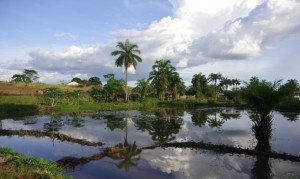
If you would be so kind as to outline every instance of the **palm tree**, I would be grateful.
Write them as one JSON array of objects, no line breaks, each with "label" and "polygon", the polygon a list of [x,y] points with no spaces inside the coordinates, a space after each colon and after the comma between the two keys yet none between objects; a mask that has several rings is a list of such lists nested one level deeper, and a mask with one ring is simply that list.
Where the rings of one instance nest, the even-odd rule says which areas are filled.
[{"label": "palm tree", "polygon": [[198,98],[204,94],[206,86],[207,86],[207,80],[204,74],[200,73],[199,74],[195,74],[193,77],[191,82],[193,87],[194,88],[196,93],[196,97]]},{"label": "palm tree", "polygon": [[237,90],[237,86],[240,85],[240,80],[238,79],[233,79],[231,80],[233,87],[234,85],[234,89]]},{"label": "palm tree", "polygon": [[222,79],[222,75],[219,73],[211,73],[208,78],[209,83],[210,82],[214,82],[214,87],[215,91],[214,96],[216,99],[217,95],[217,81],[221,79]]},{"label": "palm tree", "polygon": [[155,64],[152,66],[152,70],[149,74],[149,81],[152,80],[151,83],[157,90],[157,95],[158,95],[160,99],[164,99],[165,93],[170,82],[170,77],[176,73],[175,70],[176,70],[175,67],[172,66],[170,60],[166,60],[163,59],[155,61]]},{"label": "palm tree", "polygon": [[150,88],[149,83],[145,78],[142,79],[137,81],[136,86],[137,84],[136,88],[138,92],[139,92],[141,96],[141,100],[143,100],[149,91]]},{"label": "palm tree", "polygon": [[223,78],[221,79],[220,80],[220,84],[219,85],[221,89],[224,87],[225,87],[225,90],[228,90],[228,86],[231,86],[232,84],[232,80],[231,80],[227,78]]},{"label": "palm tree", "polygon": [[123,66],[124,64],[125,70],[126,81],[125,86],[125,101],[128,102],[128,93],[127,80],[127,76],[128,68],[131,66],[133,66],[135,70],[138,62],[142,62],[142,60],[140,56],[138,55],[141,53],[139,49],[138,50],[138,45],[134,44],[131,44],[127,38],[125,42],[126,43],[121,42],[117,42],[119,43],[115,46],[120,49],[111,52],[112,57],[113,56],[118,56],[115,62],[116,66],[119,67]]},{"label": "palm tree", "polygon": [[219,73],[211,73],[208,78],[208,81],[213,82],[214,82],[214,83],[215,89],[217,85],[217,81],[221,79],[222,79],[222,75]]}]

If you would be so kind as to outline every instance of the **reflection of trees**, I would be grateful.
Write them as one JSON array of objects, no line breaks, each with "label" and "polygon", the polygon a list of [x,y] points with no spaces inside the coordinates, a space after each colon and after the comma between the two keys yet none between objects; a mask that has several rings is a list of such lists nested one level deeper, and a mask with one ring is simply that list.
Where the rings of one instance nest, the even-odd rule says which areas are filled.
[{"label": "reflection of trees", "polygon": [[81,112],[79,111],[75,111],[77,112],[73,112],[68,115],[68,119],[67,120],[68,124],[69,124],[76,128],[79,128],[84,126],[84,121],[81,117]]},{"label": "reflection of trees", "polygon": [[144,131],[148,131],[151,136],[152,136],[152,140],[155,141],[156,144],[161,145],[161,144],[169,142],[175,139],[173,135],[178,133],[180,129],[183,124],[183,119],[179,116],[183,116],[183,112],[182,111],[178,111],[175,109],[160,109],[153,112],[144,112],[138,117],[134,117],[133,120],[137,129],[140,130]]},{"label": "reflection of trees", "polygon": [[[271,150],[270,140],[272,133],[272,123],[273,119],[271,114],[260,115],[256,113],[252,113],[251,115],[250,113],[250,119],[253,121],[254,125],[252,126],[252,130],[256,139],[257,139],[257,143],[255,149],[256,150],[262,152],[270,152]],[[271,165],[269,161],[269,157],[267,156],[257,156],[255,162],[251,171],[252,171],[252,178],[271,178]]]},{"label": "reflection of trees", "polygon": [[300,114],[295,112],[280,112],[280,114],[286,118],[288,119],[286,120],[292,121],[296,121],[300,118],[299,117]]},{"label": "reflection of trees", "polygon": [[115,129],[119,128],[120,129],[124,129],[126,126],[126,121],[124,121],[123,117],[118,116],[114,115],[107,115],[106,114],[105,119],[107,119],[107,126],[112,132]]},{"label": "reflection of trees", "polygon": [[224,120],[227,121],[233,119],[239,119],[241,117],[240,112],[234,109],[225,109],[220,113],[220,117]]},{"label": "reflection of trees", "polygon": [[120,160],[120,161],[116,166],[121,169],[123,169],[124,168],[126,172],[130,170],[128,169],[133,166],[134,167],[138,165],[138,160],[140,159],[139,155],[142,151],[142,149],[138,148],[135,141],[133,144],[128,144],[128,143],[125,138],[125,140],[124,144],[120,144],[116,146],[122,150],[118,153],[116,153],[110,157],[114,160]]},{"label": "reflection of trees", "polygon": [[208,116],[208,114],[209,116],[211,112],[207,110],[196,110],[192,112],[191,113],[191,117],[193,125],[199,126],[200,127],[204,126],[207,120]]},{"label": "reflection of trees", "polygon": [[44,131],[50,132],[59,131],[64,124],[64,121],[62,119],[62,115],[58,113],[51,113],[50,116],[51,120],[49,122],[45,123],[44,124],[43,129],[44,127]]},{"label": "reflection of trees", "polygon": [[191,112],[191,117],[193,124],[198,126],[200,127],[204,126],[206,122],[207,122],[210,127],[217,127],[217,128],[221,127],[224,122],[232,119],[236,119],[240,118],[241,115],[240,115],[239,111],[232,109],[222,109],[224,110],[216,109],[209,109],[207,110],[196,110]]}]

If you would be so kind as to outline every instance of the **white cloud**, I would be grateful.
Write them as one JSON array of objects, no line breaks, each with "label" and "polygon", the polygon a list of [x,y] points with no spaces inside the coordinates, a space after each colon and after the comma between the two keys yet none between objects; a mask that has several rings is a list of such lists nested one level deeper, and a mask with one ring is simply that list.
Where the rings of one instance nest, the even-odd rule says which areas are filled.
[{"label": "white cloud", "polygon": [[63,39],[71,40],[75,40],[79,37],[78,36],[71,33],[63,32],[58,32],[60,33],[56,33],[55,32],[54,37],[60,40]]},{"label": "white cloud", "polygon": [[[266,77],[271,79],[298,75],[297,69],[290,71],[287,76],[288,64],[281,68],[283,63],[299,65],[298,60],[299,43],[290,39],[293,38],[299,39],[300,25],[300,0],[287,0],[283,1],[273,0],[225,0],[221,1],[215,0],[205,1],[201,0],[168,0],[173,6],[173,16],[160,19],[151,23],[145,30],[121,29],[110,34],[116,39],[103,45],[71,46],[59,51],[50,51],[43,49],[30,51],[31,60],[26,64],[49,75],[56,73],[56,78],[70,76],[81,74],[88,76],[95,75],[101,76],[106,73],[113,73],[124,79],[123,68],[115,68],[114,57],[110,57],[110,52],[115,49],[116,41],[128,39],[139,46],[142,53],[143,62],[138,64],[137,70],[130,69],[129,80],[133,81],[148,76],[154,61],[162,58],[170,59],[173,65],[177,67],[180,73],[186,81],[190,81],[194,73],[205,72],[203,73],[222,72],[227,76],[234,78],[245,78],[256,75]],[[123,1],[128,7],[150,5],[142,1],[128,1]],[[65,33],[57,33],[56,36],[74,38],[73,34]],[[163,5],[158,1],[154,1],[151,5]],[[285,58],[288,54],[292,58]],[[275,73],[281,76],[271,75]],[[277,54],[273,57],[272,53]],[[295,49],[289,52],[291,48]]]}]

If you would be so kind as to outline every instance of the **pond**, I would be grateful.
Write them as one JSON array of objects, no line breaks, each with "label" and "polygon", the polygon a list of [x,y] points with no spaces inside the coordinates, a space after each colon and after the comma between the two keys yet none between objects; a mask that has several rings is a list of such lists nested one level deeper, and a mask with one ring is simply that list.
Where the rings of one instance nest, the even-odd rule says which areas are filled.
[{"label": "pond", "polygon": [[[246,153],[226,152],[211,150],[206,148],[172,147],[165,144],[173,143],[189,143],[200,142],[218,147],[224,145],[238,149],[248,149],[252,151],[260,145],[275,153],[284,153],[300,157],[300,115],[291,113],[272,112],[271,128],[261,130],[254,121],[253,115],[250,111],[231,108],[202,108],[190,110],[168,109],[162,109],[118,111],[80,111],[67,114],[61,113],[2,119],[0,125],[0,146],[11,148],[17,152],[28,155],[40,157],[58,162],[65,167],[64,173],[79,178],[194,178],[281,178],[300,177],[300,162],[273,157],[249,155]],[[126,146],[124,151],[115,155],[101,155],[107,147],[117,146],[122,147]],[[263,132],[268,134],[267,141],[259,142],[258,133]]]}]

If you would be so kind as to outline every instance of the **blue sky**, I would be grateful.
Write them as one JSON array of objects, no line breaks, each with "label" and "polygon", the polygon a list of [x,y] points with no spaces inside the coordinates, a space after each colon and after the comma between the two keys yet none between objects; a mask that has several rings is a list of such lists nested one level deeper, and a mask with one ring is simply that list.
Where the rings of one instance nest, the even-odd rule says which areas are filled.
[{"label": "blue sky", "polygon": [[212,0],[208,1],[200,0],[115,0],[111,1],[103,0],[28,0],[24,1],[16,0],[0,0],[0,81],[10,81],[13,74],[20,73],[25,68],[35,69],[40,73],[40,82],[51,83],[67,82],[74,77],[87,78],[97,75],[103,80],[102,74],[115,73],[118,78],[124,78],[123,69],[114,66],[114,58],[109,55],[118,41],[123,41],[128,38],[132,42],[138,44],[142,52],[143,61],[136,70],[131,69],[129,79],[132,85],[138,79],[147,78],[154,61],[162,58],[170,59],[188,85],[193,75],[201,72],[207,75],[214,72],[221,72],[225,77],[247,80],[252,76],[256,76],[269,80],[294,78],[300,80],[299,42],[300,38],[300,0]]}]

